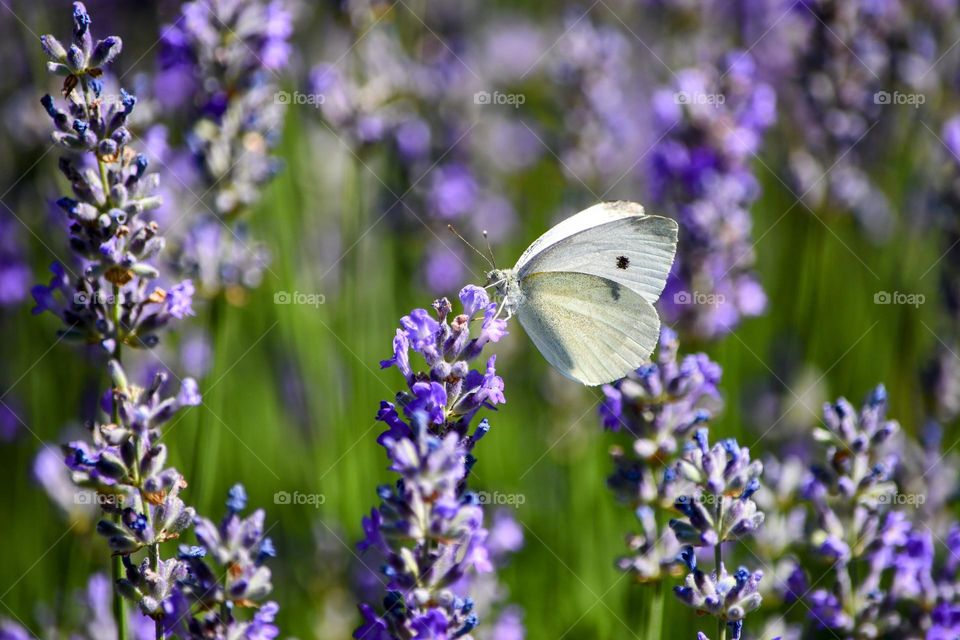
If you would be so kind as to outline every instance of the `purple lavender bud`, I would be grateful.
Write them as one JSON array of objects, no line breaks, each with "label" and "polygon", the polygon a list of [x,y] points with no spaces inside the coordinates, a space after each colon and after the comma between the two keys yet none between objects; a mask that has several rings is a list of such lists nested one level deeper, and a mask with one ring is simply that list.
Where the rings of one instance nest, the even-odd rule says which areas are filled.
[{"label": "purple lavender bud", "polygon": [[63,45],[52,35],[44,35],[40,37],[41,46],[48,57],[55,62],[66,62],[67,52]]},{"label": "purple lavender bud", "polygon": [[93,68],[97,68],[105,66],[114,60],[120,53],[122,49],[122,42],[120,38],[116,36],[110,36],[97,42],[88,62],[88,65]]}]

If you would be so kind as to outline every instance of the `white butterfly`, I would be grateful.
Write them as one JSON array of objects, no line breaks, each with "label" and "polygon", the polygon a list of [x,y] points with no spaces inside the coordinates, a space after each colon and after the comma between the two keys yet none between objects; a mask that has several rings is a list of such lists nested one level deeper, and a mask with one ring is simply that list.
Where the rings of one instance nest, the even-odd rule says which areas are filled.
[{"label": "white butterfly", "polygon": [[678,231],[676,222],[668,218],[644,214],[643,206],[630,202],[608,202],[595,205],[559,223],[536,240],[522,255],[513,269],[495,269],[488,273],[488,286],[493,286],[508,317],[515,315],[544,357],[565,376],[587,385],[599,385],[622,378],[648,360],[658,340],[661,320],[653,306],[662,292],[675,255]]}]

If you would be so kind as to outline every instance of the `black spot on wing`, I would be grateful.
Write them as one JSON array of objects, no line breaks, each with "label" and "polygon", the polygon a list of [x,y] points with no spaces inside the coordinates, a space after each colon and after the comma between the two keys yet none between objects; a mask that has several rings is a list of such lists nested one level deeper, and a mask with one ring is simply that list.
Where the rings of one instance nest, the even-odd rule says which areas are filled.
[{"label": "black spot on wing", "polygon": [[621,255],[616,258],[616,267],[622,270],[626,270],[630,263],[629,257]]}]

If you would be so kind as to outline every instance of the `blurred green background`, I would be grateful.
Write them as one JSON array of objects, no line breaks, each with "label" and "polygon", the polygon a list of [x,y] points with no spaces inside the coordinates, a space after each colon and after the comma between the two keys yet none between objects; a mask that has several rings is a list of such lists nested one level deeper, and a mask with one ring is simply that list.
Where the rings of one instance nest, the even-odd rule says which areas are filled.
[{"label": "blurred green background", "polygon": [[[376,502],[375,486],[391,481],[374,418],[380,399],[391,399],[402,383],[395,370],[380,371],[400,316],[433,300],[417,277],[425,233],[403,207],[376,223],[390,202],[374,173],[390,174],[389,157],[374,152],[359,162],[305,106],[289,109],[278,154],[286,165],[249,217],[252,230],[274,256],[263,283],[241,305],[221,304],[217,315],[202,307],[193,322],[212,329],[215,350],[211,372],[200,382],[205,401],[172,426],[165,437],[177,467],[188,476],[187,502],[214,518],[221,513],[224,493],[237,480],[246,484],[252,505],[265,507],[279,554],[272,566],[283,635],[301,638],[348,638],[356,622],[351,585],[361,518]],[[723,367],[724,411],[712,429],[754,447],[754,455],[776,450],[776,433],[816,423],[820,402],[844,394],[856,403],[879,381],[889,389],[891,413],[908,431],[917,432],[930,412],[920,374],[950,327],[938,306],[938,262],[946,249],[941,232],[912,223],[907,192],[930,159],[914,152],[923,126],[907,121],[889,140],[881,183],[894,204],[897,229],[887,243],[872,242],[850,217],[793,206],[796,200],[779,177],[777,135],[755,165],[763,195],[752,208],[758,273],[769,298],[768,310],[716,342],[683,341],[682,351],[704,350]],[[473,488],[525,495],[515,514],[525,531],[526,545],[499,574],[512,602],[522,605],[529,638],[582,639],[643,637],[651,592],[617,572],[613,563],[635,521],[630,511],[616,504],[605,486],[609,447],[619,440],[601,429],[595,411],[602,392],[579,386],[553,373],[515,323],[508,338],[495,347],[498,373],[505,379],[507,403],[491,419],[492,431],[479,447]],[[55,443],[93,413],[91,397],[104,385],[104,375],[83,350],[56,341],[57,320],[51,316],[32,317],[27,303],[3,309],[0,390],[26,424],[16,438],[0,445],[0,539],[5,549],[0,567],[0,617],[17,618],[37,629],[36,614],[45,606],[53,617],[69,615],[72,590],[82,586],[91,572],[108,570],[105,547],[83,523],[71,522],[32,480],[31,468],[42,442]],[[57,186],[54,155],[35,147],[5,161],[0,194],[28,230],[20,230],[38,281],[63,245],[63,232],[46,211]],[[549,157],[508,189],[520,216],[515,234],[493,248],[499,261],[507,264],[560,216],[574,212],[593,197],[552,166]],[[49,87],[30,31],[62,33],[66,26],[62,8],[14,6],[28,27],[0,8],[13,42],[29,62],[34,87]],[[126,8],[90,1],[91,12],[118,11],[109,21],[126,38],[125,65],[149,53],[151,37],[127,37],[125,26],[147,34],[169,5]],[[693,637],[698,621],[667,596],[665,637]],[[919,307],[873,304],[877,291],[922,292],[927,302]],[[276,491],[323,494],[319,507],[273,504]],[[277,291],[323,294],[321,306],[274,304]],[[310,29],[321,30],[325,9],[309,7],[310,19],[298,24],[297,41],[310,41]],[[482,284],[484,265],[470,254],[475,283]],[[319,251],[328,237],[339,238],[333,251]],[[948,429],[945,442],[952,445],[957,432]],[[775,420],[775,434],[759,439]]]}]

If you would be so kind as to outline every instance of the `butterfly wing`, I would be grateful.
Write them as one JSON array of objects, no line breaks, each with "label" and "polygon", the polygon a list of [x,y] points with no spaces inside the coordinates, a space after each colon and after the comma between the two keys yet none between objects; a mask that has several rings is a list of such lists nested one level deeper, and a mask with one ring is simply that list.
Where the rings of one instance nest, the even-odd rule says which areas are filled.
[{"label": "butterfly wing", "polygon": [[521,279],[539,272],[572,272],[598,276],[621,284],[639,294],[648,302],[654,304],[662,292],[676,252],[677,236],[677,223],[671,219],[658,216],[645,215],[642,205],[629,202],[612,202],[597,204],[559,223],[533,243],[520,258],[516,268]]},{"label": "butterfly wing", "polygon": [[522,301],[517,311],[518,319],[543,356],[564,375],[585,385],[595,386],[622,378],[648,360],[658,340],[660,320],[652,304],[637,292],[612,280],[589,274],[553,271],[536,273],[520,280]]}]

